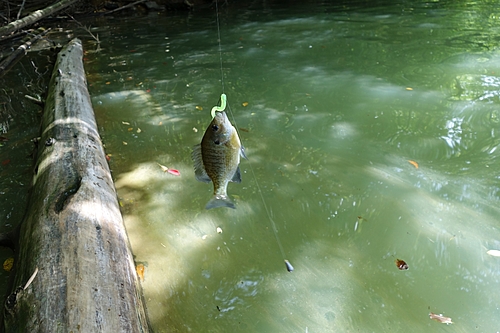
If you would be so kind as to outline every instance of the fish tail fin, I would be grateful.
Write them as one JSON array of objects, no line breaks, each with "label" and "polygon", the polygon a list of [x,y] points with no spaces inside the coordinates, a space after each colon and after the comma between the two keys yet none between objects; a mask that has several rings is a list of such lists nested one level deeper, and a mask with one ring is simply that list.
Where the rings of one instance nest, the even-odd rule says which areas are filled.
[{"label": "fish tail fin", "polygon": [[209,209],[221,207],[226,207],[234,209],[236,209],[236,207],[234,203],[228,196],[224,195],[214,195],[211,199],[207,204],[205,208],[208,210]]}]

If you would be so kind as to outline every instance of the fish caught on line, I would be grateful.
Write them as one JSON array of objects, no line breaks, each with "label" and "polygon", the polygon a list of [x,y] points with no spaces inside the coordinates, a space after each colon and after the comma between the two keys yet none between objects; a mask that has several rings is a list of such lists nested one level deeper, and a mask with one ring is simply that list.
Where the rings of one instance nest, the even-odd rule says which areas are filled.
[{"label": "fish caught on line", "polygon": [[193,150],[192,157],[194,162],[195,176],[198,181],[207,182],[212,181],[214,186],[214,192],[213,196],[204,208],[209,209],[219,207],[227,207],[235,209],[235,205],[231,199],[227,196],[227,186],[229,181],[241,183],[241,176],[239,166],[241,156],[245,158],[244,149],[241,144],[238,134],[236,130],[229,120],[225,112],[216,112],[212,121],[205,132],[201,143],[195,146]]}]

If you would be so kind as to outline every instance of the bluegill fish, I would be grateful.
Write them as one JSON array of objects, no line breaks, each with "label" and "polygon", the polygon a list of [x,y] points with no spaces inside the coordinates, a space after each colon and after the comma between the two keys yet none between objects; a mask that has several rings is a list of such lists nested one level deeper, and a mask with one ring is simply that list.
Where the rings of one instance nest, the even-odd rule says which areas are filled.
[{"label": "bluegill fish", "polygon": [[216,112],[215,116],[205,132],[201,144],[196,145],[193,150],[192,157],[194,162],[195,176],[198,181],[207,182],[212,181],[214,186],[214,195],[204,208],[209,209],[219,207],[227,207],[235,209],[234,202],[227,196],[227,186],[229,181],[241,183],[241,176],[239,166],[240,160],[240,156],[246,157],[237,132],[229,120],[225,112]]}]

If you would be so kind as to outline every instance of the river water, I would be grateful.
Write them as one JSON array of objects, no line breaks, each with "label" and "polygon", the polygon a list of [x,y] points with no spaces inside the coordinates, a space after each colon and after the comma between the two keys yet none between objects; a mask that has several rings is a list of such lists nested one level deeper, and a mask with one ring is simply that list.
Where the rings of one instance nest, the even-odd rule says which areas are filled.
[{"label": "river water", "polygon": [[[496,332],[500,330],[500,259],[486,252],[500,249],[499,208],[500,54],[498,44],[500,14],[495,3],[462,1],[400,2],[334,5],[311,1],[296,5],[263,1],[248,5],[219,3],[220,53],[216,12],[213,8],[189,13],[151,13],[131,18],[100,18],[85,23],[100,40],[100,48],[85,32],[85,65],[94,108],[111,167],[136,262],[145,266],[143,289],[154,332]],[[212,194],[212,185],[195,181],[191,152],[210,122],[210,109],[217,104],[222,91],[228,95],[228,115],[238,129],[248,158],[241,161],[242,184],[229,183],[228,191],[238,209],[203,209]],[[429,319],[430,312],[452,318],[451,326]],[[180,177],[163,171],[158,164],[180,171]],[[404,260],[410,269],[398,270],[395,260]],[[288,259],[296,270],[289,274],[283,260]]]}]

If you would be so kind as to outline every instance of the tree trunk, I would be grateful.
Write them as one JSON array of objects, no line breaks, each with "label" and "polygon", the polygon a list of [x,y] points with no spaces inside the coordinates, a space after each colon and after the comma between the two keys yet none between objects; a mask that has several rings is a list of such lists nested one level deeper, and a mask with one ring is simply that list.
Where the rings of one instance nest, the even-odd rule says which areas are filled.
[{"label": "tree trunk", "polygon": [[[148,325],[142,300],[142,295],[123,221],[120,213],[115,190],[98,132],[86,84],[82,61],[82,45],[78,39],[74,39],[59,53],[50,84],[42,121],[42,132],[34,174],[32,192],[25,219],[21,224],[18,256],[13,291],[6,301],[4,317],[6,332],[148,332]],[[38,271],[31,284],[25,287],[32,274]]]},{"label": "tree trunk", "polygon": [[13,32],[26,26],[34,23],[41,19],[58,11],[67,7],[72,4],[78,0],[62,0],[54,4],[41,10],[38,10],[23,18],[10,23],[5,26],[0,28],[0,36],[5,36]]}]

